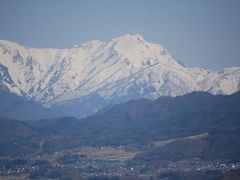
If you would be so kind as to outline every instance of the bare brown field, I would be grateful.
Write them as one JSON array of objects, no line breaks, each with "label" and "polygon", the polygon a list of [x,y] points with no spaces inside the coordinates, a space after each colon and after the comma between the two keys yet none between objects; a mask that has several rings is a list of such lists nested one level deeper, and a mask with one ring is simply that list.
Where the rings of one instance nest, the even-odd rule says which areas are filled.
[{"label": "bare brown field", "polygon": [[24,174],[22,175],[15,175],[1,176],[0,177],[1,180],[24,180],[29,179],[29,175]]},{"label": "bare brown field", "polygon": [[98,148],[90,147],[85,147],[81,148],[81,153],[87,155],[88,158],[93,159],[109,160],[113,160],[124,161],[129,160],[135,157],[139,152],[137,151],[127,151],[121,148],[117,149],[119,148],[105,147]]},{"label": "bare brown field", "polygon": [[208,135],[207,131],[206,133],[199,134],[197,135],[189,136],[181,138],[175,138],[162,141],[155,141],[153,142],[153,146],[158,147],[162,147],[168,144],[178,140],[184,140],[189,139],[193,140],[196,139],[200,139],[208,136]]}]

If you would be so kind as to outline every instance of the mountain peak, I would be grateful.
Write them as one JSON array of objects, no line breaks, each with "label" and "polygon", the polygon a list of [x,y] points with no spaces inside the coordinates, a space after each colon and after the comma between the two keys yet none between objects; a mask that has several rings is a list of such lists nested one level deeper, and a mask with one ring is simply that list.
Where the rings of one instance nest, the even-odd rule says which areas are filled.
[{"label": "mountain peak", "polygon": [[125,34],[121,36],[113,39],[113,40],[120,41],[134,41],[132,40],[139,41],[145,41],[145,39],[139,34],[132,34],[134,35],[129,34]]},{"label": "mountain peak", "polygon": [[131,35],[131,36],[136,38],[140,40],[145,40],[143,36],[142,35],[137,33],[138,34]]}]

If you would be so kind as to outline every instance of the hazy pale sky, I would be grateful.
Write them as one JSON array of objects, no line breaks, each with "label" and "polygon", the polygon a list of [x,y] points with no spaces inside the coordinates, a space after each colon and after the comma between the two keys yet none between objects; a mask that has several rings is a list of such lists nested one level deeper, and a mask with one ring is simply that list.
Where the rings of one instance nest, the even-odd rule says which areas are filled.
[{"label": "hazy pale sky", "polygon": [[240,66],[240,0],[120,0],[62,0],[0,0],[0,39],[4,39],[14,41],[27,46],[36,47],[67,48],[80,43],[95,39],[106,41],[118,36],[128,33],[133,34],[139,33],[148,41],[158,43],[162,45],[173,55],[175,59],[182,62],[186,65],[191,67],[198,66],[210,69],[220,69],[224,67],[236,66]]}]

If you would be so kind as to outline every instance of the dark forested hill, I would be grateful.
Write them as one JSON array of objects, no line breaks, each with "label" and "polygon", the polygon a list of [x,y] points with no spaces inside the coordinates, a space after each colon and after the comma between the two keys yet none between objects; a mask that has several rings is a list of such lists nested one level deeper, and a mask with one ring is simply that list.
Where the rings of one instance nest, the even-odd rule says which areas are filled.
[{"label": "dark forested hill", "polygon": [[[228,96],[219,95],[215,96],[207,93],[199,92],[195,92],[184,96],[174,97],[163,97],[153,101],[144,99],[135,100],[106,109],[92,116],[79,120],[71,117],[65,118],[46,119],[30,123],[20,123],[19,128],[15,128],[15,125],[9,126],[9,121],[17,122],[10,120],[1,121],[1,129],[8,128],[7,133],[1,133],[1,139],[7,139],[8,134],[17,133],[26,127],[24,136],[31,136],[33,141],[44,140],[44,151],[53,152],[62,149],[89,145],[92,146],[129,146],[131,145],[144,146],[171,139],[176,139],[165,146],[155,146],[150,150],[140,155],[139,158],[144,158],[177,159],[185,157],[199,157],[207,159],[216,158],[222,158],[234,160],[239,158],[238,153],[240,150],[240,141],[238,137],[240,137],[240,93],[236,93],[232,95]],[[202,134],[208,134],[202,138],[192,139],[184,138],[191,136]],[[16,141],[23,139],[21,134],[16,136]],[[173,150],[178,148],[177,156]],[[161,151],[161,158],[158,156]]]},{"label": "dark forested hill", "polygon": [[15,94],[6,91],[0,88],[0,117],[4,117],[11,118],[19,120],[38,120],[42,118],[60,117],[61,116],[61,112],[53,108],[48,109],[43,106],[39,103],[31,100],[28,100],[24,97],[18,96]]},{"label": "dark forested hill", "polygon": [[240,93],[237,93],[230,96],[221,96],[223,95],[214,96],[207,93],[197,92],[173,98],[171,97],[164,97],[153,101],[142,99],[128,102],[124,104],[118,105],[103,113],[99,113],[82,120],[84,124],[85,130],[87,127],[97,134],[105,138],[104,143],[116,138],[120,141],[114,141],[110,143],[128,143],[128,141],[140,142],[144,143],[150,140],[163,139],[174,137],[184,136],[193,134],[202,133],[206,131],[225,130],[234,129],[240,127]]}]

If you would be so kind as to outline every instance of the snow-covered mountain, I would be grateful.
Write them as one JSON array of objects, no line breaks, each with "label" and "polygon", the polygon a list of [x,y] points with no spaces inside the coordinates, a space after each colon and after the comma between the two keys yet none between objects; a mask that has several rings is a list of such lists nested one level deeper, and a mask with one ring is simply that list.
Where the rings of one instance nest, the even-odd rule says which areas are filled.
[{"label": "snow-covered mountain", "polygon": [[65,110],[67,115],[83,116],[95,112],[106,105],[120,103],[131,99],[142,98],[154,99],[160,96],[176,96],[185,94],[194,91],[207,91],[213,94],[231,94],[240,90],[240,67],[226,68],[220,71],[215,72],[199,68],[191,68],[183,66],[173,59],[169,52],[160,45],[152,43],[146,42],[141,35],[132,35],[126,34],[126,35],[113,39],[108,42],[92,41],[79,45],[75,45],[71,48],[67,49],[39,49],[22,46],[16,43],[3,40],[0,40],[0,87],[16,94],[38,102],[48,107],[57,107]]}]

